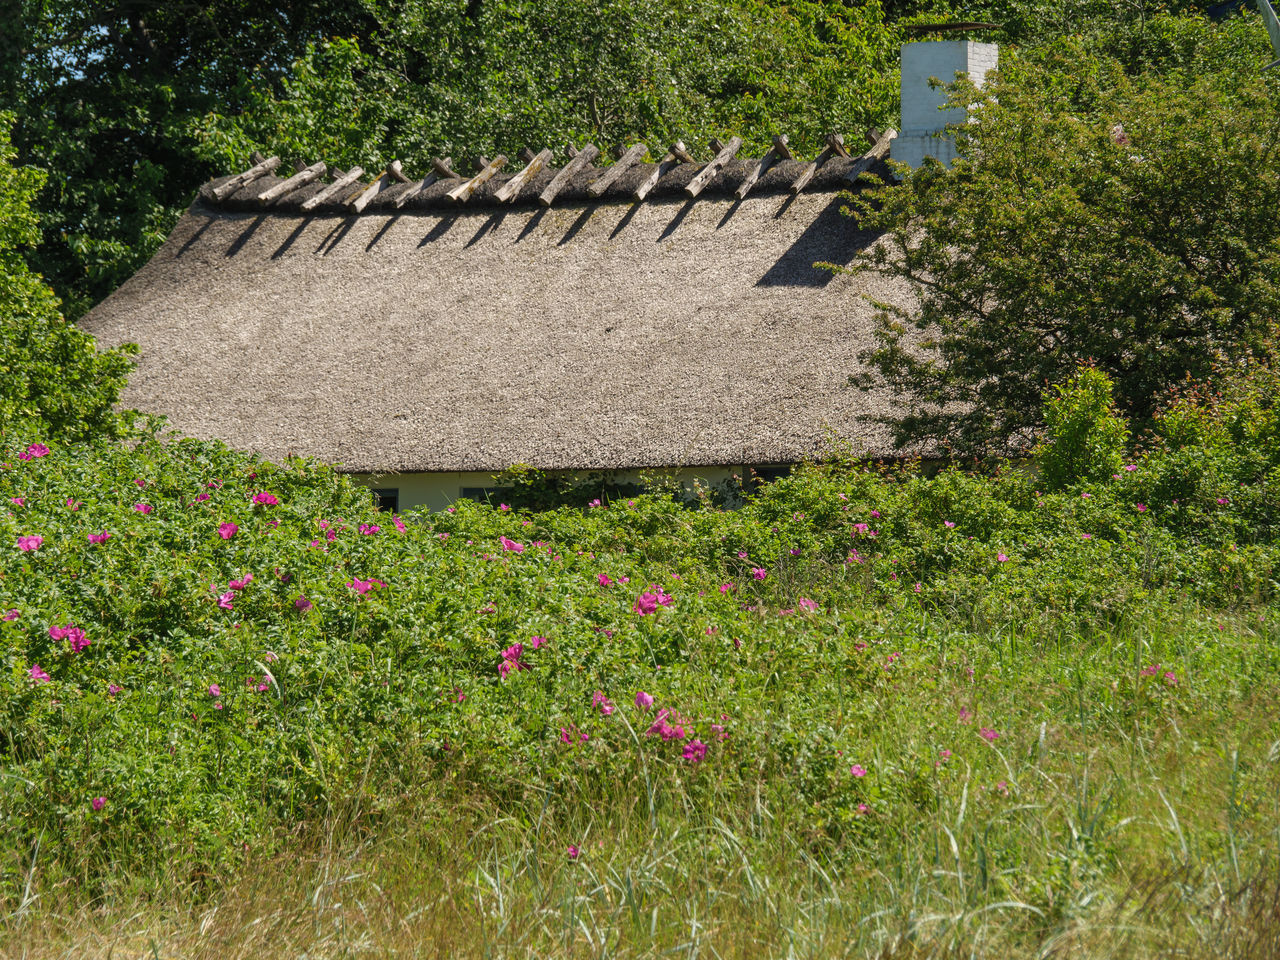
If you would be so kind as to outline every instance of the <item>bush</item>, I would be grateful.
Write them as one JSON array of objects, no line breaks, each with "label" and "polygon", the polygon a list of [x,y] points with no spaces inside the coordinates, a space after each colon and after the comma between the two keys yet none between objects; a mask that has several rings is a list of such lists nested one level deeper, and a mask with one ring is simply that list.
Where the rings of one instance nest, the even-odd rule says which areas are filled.
[{"label": "bush", "polygon": [[34,429],[44,438],[84,439],[103,434],[116,435],[125,424],[113,409],[131,366],[132,347],[98,353],[92,338],[64,320],[53,292],[27,267],[21,252],[38,242],[38,220],[30,205],[45,180],[43,172],[13,165],[14,152],[8,143],[8,132],[12,117],[0,112],[0,437],[8,430],[28,434]]},{"label": "bush", "polygon": [[1260,349],[1280,304],[1280,169],[1270,153],[1280,130],[1275,107],[1280,80],[1228,70],[1127,78],[1118,63],[1065,43],[1040,57],[1003,56],[1000,74],[981,92],[961,82],[954,93],[958,104],[972,104],[972,121],[956,129],[960,157],[950,170],[930,161],[896,185],[867,190],[854,202],[865,227],[886,231],[883,241],[862,254],[858,268],[880,270],[913,286],[918,308],[884,306],[863,385],[892,387],[909,411],[892,420],[898,439],[949,442],[957,451],[986,453],[1020,448],[1040,427],[1043,384],[1063,382],[1082,363],[1091,363],[1113,380],[1118,409],[1140,426],[1149,423],[1162,394],[1188,377],[1200,380]]},{"label": "bush", "polygon": [[1070,381],[1052,388],[1045,405],[1045,433],[1036,451],[1036,462],[1046,489],[1058,491],[1081,480],[1100,481],[1119,472],[1123,463],[1128,440],[1127,423],[1113,413],[1111,380],[1097,369],[1084,367]]}]

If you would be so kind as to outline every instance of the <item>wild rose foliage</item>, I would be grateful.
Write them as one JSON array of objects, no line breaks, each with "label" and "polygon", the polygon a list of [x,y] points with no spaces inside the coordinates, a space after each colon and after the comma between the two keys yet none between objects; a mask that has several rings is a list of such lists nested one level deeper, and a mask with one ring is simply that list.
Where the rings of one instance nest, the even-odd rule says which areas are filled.
[{"label": "wild rose foliage", "polygon": [[[1004,616],[1120,609],[1144,585],[1207,602],[1269,588],[1273,545],[1269,493],[1223,480],[1189,496],[1175,473],[1150,457],[1087,489],[1040,495],[1026,475],[895,477],[835,465],[772,484],[742,510],[690,509],[660,495],[536,515],[460,501],[451,511],[391,518],[373,511],[368,495],[331,471],[303,463],[269,464],[196,441],[143,442],[134,449],[57,446],[23,460],[32,440],[20,437],[0,459],[0,501],[23,500],[1,519],[0,539],[39,538],[39,548],[0,550],[0,648],[7,659],[0,690],[9,724],[2,769],[23,789],[0,791],[0,820],[15,826],[0,855],[18,878],[37,838],[52,851],[98,796],[110,798],[91,828],[121,858],[164,855],[168,823],[189,824],[182,842],[208,854],[258,843],[288,817],[307,817],[361,781],[367,761],[391,781],[405,745],[483,786],[522,780],[615,783],[642,768],[707,791],[721,777],[766,775],[798,795],[815,831],[874,831],[884,811],[923,790],[914,778],[966,765],[992,784],[1004,774],[1000,751],[1026,747],[1034,719],[997,714],[968,694],[971,663],[929,660],[930,628],[895,635],[880,611],[908,624],[945,601]],[[940,743],[874,766],[858,740],[880,722],[868,704],[921,676],[936,685],[937,716],[969,717],[968,737],[944,744],[957,755],[938,768]],[[1179,651],[1159,650],[1148,660],[1159,672],[1115,679],[1122,694],[1171,707],[1195,693]],[[138,478],[144,480],[149,514],[137,510]],[[836,702],[844,703],[845,727],[829,723]]]}]

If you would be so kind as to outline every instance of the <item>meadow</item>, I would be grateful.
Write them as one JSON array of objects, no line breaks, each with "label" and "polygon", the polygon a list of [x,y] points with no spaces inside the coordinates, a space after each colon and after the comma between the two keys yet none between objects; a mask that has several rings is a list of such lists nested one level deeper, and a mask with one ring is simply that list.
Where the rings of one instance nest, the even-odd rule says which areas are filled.
[{"label": "meadow", "polygon": [[1176,403],[1134,453],[1127,437],[1086,425],[1087,444],[1069,415],[1033,463],[975,470],[870,465],[836,456],[755,490],[734,510],[705,490],[687,502],[663,492],[540,510],[461,500],[447,511],[390,516],[333,469],[307,462],[269,463],[212,444],[142,432],[126,443],[6,438],[0,473],[0,752],[0,954],[8,956],[1048,956],[1270,956],[1277,944],[1280,731],[1276,591],[1275,417],[1246,395]]}]

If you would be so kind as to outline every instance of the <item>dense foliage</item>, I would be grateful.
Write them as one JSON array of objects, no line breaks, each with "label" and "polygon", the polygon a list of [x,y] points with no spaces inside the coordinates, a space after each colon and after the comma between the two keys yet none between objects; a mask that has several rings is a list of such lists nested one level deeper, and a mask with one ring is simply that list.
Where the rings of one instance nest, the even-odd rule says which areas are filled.
[{"label": "dense foliage", "polygon": [[15,429],[31,429],[33,424],[49,436],[74,439],[115,435],[122,419],[112,410],[130,367],[129,350],[97,352],[93,339],[63,320],[55,294],[28,268],[23,255],[39,239],[38,223],[30,203],[46,177],[41,171],[12,164],[14,153],[8,141],[9,116],[0,112],[0,435]]},{"label": "dense foliage", "polygon": [[[856,704],[925,652],[895,633],[889,650],[877,638],[898,618],[984,624],[1029,620],[1087,630],[1155,603],[1260,604],[1275,596],[1277,419],[1253,417],[1260,441],[1248,451],[1212,438],[1254,400],[1186,397],[1173,407],[1177,435],[1108,476],[1041,492],[1034,473],[891,475],[836,462],[775,483],[740,511],[685,507],[661,495],[534,514],[461,502],[447,512],[398,518],[374,512],[365,493],[324,467],[259,462],[211,443],[148,440],[131,447],[46,444],[34,435],[6,449],[0,487],[7,511],[0,523],[0,635],[3,639],[0,732],[6,776],[0,796],[5,881],[13,893],[39,839],[45,869],[94,882],[95,865],[186,857],[193,871],[223,870],[245,843],[257,849],[293,820],[313,817],[371,776],[381,783],[408,764],[443,765],[499,800],[521,781],[629,777],[637,764],[689,770],[691,790],[760,769],[807,812],[803,827],[842,845],[864,835],[859,804],[904,811],[919,801],[911,781],[849,779],[834,758],[867,722]],[[671,730],[631,703],[641,689],[670,711]],[[788,676],[813,671],[813,682],[768,689],[781,660]],[[844,734],[830,729],[831,709],[845,701]],[[1063,402],[1089,405],[1089,385],[1081,383]],[[599,691],[631,724],[600,710]],[[771,722],[756,714],[770,704],[779,711]]]},{"label": "dense foliage", "polygon": [[899,439],[945,441],[966,452],[1006,448],[1042,425],[1040,398],[1046,384],[1060,382],[1081,362],[1090,361],[1114,378],[1117,402],[1125,413],[1144,422],[1169,384],[1209,376],[1216,366],[1262,350],[1280,308],[1280,170],[1274,156],[1280,137],[1277,81],[1236,70],[1233,53],[1221,71],[1216,47],[1203,54],[1200,74],[1127,78],[1113,60],[1091,59],[1079,45],[1068,45],[1044,60],[1013,59],[987,91],[961,87],[957,99],[974,103],[973,121],[958,131],[960,158],[951,171],[934,162],[912,173],[901,186],[868,191],[857,205],[867,225],[887,231],[883,243],[866,254],[864,264],[910,281],[919,296],[918,307],[892,306],[881,314],[876,347],[865,354],[875,370],[866,383],[887,382],[904,397],[911,412],[896,421]]}]

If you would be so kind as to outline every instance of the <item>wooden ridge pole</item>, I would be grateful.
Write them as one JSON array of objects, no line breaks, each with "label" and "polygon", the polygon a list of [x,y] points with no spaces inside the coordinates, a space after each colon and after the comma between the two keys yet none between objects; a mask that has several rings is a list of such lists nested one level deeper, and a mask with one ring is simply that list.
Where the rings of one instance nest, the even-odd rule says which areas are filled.
[{"label": "wooden ridge pole", "polygon": [[812,180],[816,173],[831,157],[836,155],[849,156],[848,152],[844,147],[843,137],[839,134],[832,133],[826,138],[827,146],[814,160],[807,165],[790,187],[790,191],[793,195],[799,193]]},{"label": "wooden ridge pole", "polygon": [[475,176],[449,191],[446,195],[456,203],[466,203],[478,188],[486,182],[506,164],[507,156],[499,154],[494,160],[489,161],[484,158],[484,166]]},{"label": "wooden ridge pole", "polygon": [[425,178],[397,196],[394,202],[397,209],[401,208],[410,200],[424,192],[431,185],[444,177],[439,171],[437,164],[442,164],[452,178],[457,177],[448,166],[452,158],[443,158],[443,160],[439,159],[433,161],[433,169]]},{"label": "wooden ridge pole", "polygon": [[326,169],[326,164],[322,161],[306,167],[259,195],[258,200],[262,205],[267,206],[322,176]]},{"label": "wooden ridge pole", "polygon": [[597,199],[624,173],[640,160],[647,153],[648,147],[643,143],[638,143],[628,149],[594,181],[588,186],[587,191],[589,197]]},{"label": "wooden ridge pole", "polygon": [[364,173],[363,167],[355,166],[345,173],[337,177],[332,184],[304,202],[301,207],[303,211],[313,210],[336,195],[345,188],[358,181]]},{"label": "wooden ridge pole", "polygon": [[706,186],[734,156],[743,143],[739,136],[733,136],[718,152],[715,158],[706,165],[684,188],[685,195],[690,198],[696,198]]},{"label": "wooden ridge pole", "polygon": [[228,181],[213,189],[212,194],[216,200],[222,201],[242,187],[273,171],[280,165],[281,159],[277,155],[256,162],[251,168],[233,177]]},{"label": "wooden ridge pole", "polygon": [[553,150],[546,148],[530,158],[523,169],[512,177],[495,192],[495,198],[501,202],[509,202],[514,201],[524,187],[547,163],[553,157]]},{"label": "wooden ridge pole", "polygon": [[874,163],[887,157],[890,151],[892,140],[896,138],[898,132],[892,128],[885,131],[877,137],[872,148],[858,158],[855,164],[846,175],[846,179],[851,182],[857,182],[861,174],[870,168]]},{"label": "wooden ridge pole", "polygon": [[393,182],[393,178],[389,170],[384,170],[375,181],[357,195],[348,201],[347,206],[353,213],[360,213],[374,197],[384,190]]},{"label": "wooden ridge pole", "polygon": [[759,162],[753,171],[744,179],[735,192],[738,201],[744,199],[759,179],[780,159],[792,159],[793,155],[788,146],[788,137],[783,135],[773,137],[773,146]]},{"label": "wooden ridge pole", "polygon": [[633,194],[633,198],[638,201],[643,200],[652,189],[667,172],[681,163],[696,162],[686,149],[682,141],[676,141],[644,182],[637,187]]},{"label": "wooden ridge pole", "polygon": [[576,151],[568,163],[558,171],[550,182],[538,197],[539,203],[543,206],[550,206],[558,194],[568,183],[570,179],[592,162],[599,155],[599,149],[593,144],[587,143],[581,151]]}]

